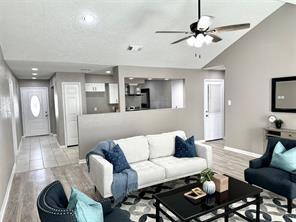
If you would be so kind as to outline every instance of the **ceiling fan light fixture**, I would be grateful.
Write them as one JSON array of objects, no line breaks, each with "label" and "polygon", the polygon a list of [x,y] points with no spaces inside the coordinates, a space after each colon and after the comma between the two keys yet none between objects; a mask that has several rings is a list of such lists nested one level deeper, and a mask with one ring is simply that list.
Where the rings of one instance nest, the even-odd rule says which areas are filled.
[{"label": "ceiling fan light fixture", "polygon": [[210,45],[212,43],[213,39],[213,37],[209,35],[207,35],[204,37],[204,41],[206,45]]},{"label": "ceiling fan light fixture", "polygon": [[187,44],[192,47],[195,45],[195,40],[196,40],[194,36],[192,36],[188,39],[187,40]]},{"label": "ceiling fan light fixture", "polygon": [[203,16],[198,20],[197,29],[202,31],[206,30],[212,25],[212,21],[213,17],[211,16]]},{"label": "ceiling fan light fixture", "polygon": [[199,34],[196,36],[194,46],[197,48],[201,48],[203,46],[204,42],[204,38],[205,38],[203,34],[199,33],[201,34]]}]

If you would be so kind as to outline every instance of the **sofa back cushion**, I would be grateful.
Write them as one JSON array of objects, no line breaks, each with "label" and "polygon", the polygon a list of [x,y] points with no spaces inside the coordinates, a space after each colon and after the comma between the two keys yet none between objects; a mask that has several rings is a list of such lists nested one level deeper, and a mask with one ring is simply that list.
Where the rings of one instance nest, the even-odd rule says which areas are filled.
[{"label": "sofa back cushion", "polygon": [[133,137],[123,139],[115,140],[114,139],[114,143],[119,145],[125,156],[128,162],[128,163],[132,163],[141,161],[148,160],[149,156],[149,147],[147,139],[145,136],[137,136]]},{"label": "sofa back cushion", "polygon": [[175,137],[178,136],[182,138],[182,139],[186,139],[186,136],[184,131],[174,131],[172,132],[159,134],[153,135],[147,135],[146,137],[148,141],[149,145],[150,154],[149,159],[153,159],[161,157],[171,156],[174,155],[175,151]]}]

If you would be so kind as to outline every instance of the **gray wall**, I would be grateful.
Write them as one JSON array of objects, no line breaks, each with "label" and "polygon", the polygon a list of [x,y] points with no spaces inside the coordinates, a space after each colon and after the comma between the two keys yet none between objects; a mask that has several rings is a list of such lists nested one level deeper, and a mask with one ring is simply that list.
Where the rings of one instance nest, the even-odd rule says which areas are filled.
[{"label": "gray wall", "polygon": [[171,104],[172,100],[171,95],[171,81],[161,80],[154,80],[150,81],[146,81],[144,86],[141,88],[149,88],[150,90],[150,103],[151,109],[170,108],[171,108],[172,105]]},{"label": "gray wall", "polygon": [[[296,56],[296,31],[295,27],[296,15],[296,6],[290,5],[285,5],[248,33],[206,66],[225,65],[226,69],[225,80],[225,101],[232,100],[232,106],[226,106],[226,146],[232,147],[257,153],[264,153],[263,127],[267,127],[267,116],[271,114],[271,78],[296,75],[296,64],[295,60]],[[284,127],[296,129],[296,114],[274,113],[285,121]]]},{"label": "gray wall", "polygon": [[[114,111],[113,110],[113,106],[115,105],[110,105],[109,103],[108,84],[105,84],[106,90],[105,92],[86,92],[86,98],[87,114],[105,113]],[[87,74],[86,73],[85,78],[86,83],[113,83],[115,82],[113,76],[114,75],[103,75]],[[94,110],[95,106],[97,109],[97,111]]]},{"label": "gray wall", "polygon": [[[18,104],[19,104],[18,100],[19,96],[18,85],[17,81],[8,67],[5,62],[2,53],[1,46],[0,49],[0,96],[1,100],[0,107],[0,170],[0,206],[2,206],[8,183],[11,175],[15,160],[14,157],[13,139],[12,130],[12,121],[11,116],[13,111],[15,113],[17,134],[21,131],[21,125],[19,109]],[[13,98],[14,96],[14,108],[12,109],[11,103],[13,102],[10,97],[9,84],[10,78],[12,81],[15,88]],[[20,140],[20,135],[18,135],[18,144]]]},{"label": "gray wall", "polygon": [[[203,81],[207,78],[224,78],[223,73],[198,70],[184,69],[154,68],[139,67],[119,66],[118,71],[120,98],[120,108],[121,112],[117,113],[112,113],[88,115],[83,115],[78,118],[79,126],[79,155],[80,159],[84,159],[87,152],[96,144],[100,141],[110,138],[115,139],[137,135],[157,133],[174,130],[181,129],[185,130],[188,135],[194,135],[199,139],[203,139]],[[186,107],[183,109],[162,109],[131,112],[125,112],[125,98],[124,77],[161,78],[168,78],[185,79],[185,98]]]},{"label": "gray wall", "polygon": [[86,99],[84,91],[85,91],[85,74],[79,73],[56,73],[52,78],[50,83],[54,88],[54,102],[57,104],[55,112],[56,129],[57,139],[60,145],[65,145],[64,123],[63,106],[62,84],[62,82],[78,82],[81,84],[81,88],[82,96],[81,94],[82,102],[82,113],[85,114],[86,112]]}]

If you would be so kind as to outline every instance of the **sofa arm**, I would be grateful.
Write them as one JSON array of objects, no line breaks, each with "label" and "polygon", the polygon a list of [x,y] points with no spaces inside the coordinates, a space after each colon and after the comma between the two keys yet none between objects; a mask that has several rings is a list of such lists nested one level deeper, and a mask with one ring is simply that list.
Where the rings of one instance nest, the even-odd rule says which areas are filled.
[{"label": "sofa arm", "polygon": [[295,183],[296,183],[296,170],[292,172],[291,175],[291,181]]},{"label": "sofa arm", "polygon": [[97,155],[91,155],[90,158],[90,176],[97,189],[101,195],[104,198],[112,196],[111,191],[111,187],[113,180],[113,165],[102,157]]},{"label": "sofa arm", "polygon": [[267,153],[266,153],[261,157],[256,159],[250,160],[249,165],[250,168],[256,169],[269,166],[269,162]]},{"label": "sofa arm", "polygon": [[197,149],[198,156],[207,160],[207,167],[210,168],[212,167],[212,147],[209,145],[204,144],[200,141],[195,141],[196,151]]}]

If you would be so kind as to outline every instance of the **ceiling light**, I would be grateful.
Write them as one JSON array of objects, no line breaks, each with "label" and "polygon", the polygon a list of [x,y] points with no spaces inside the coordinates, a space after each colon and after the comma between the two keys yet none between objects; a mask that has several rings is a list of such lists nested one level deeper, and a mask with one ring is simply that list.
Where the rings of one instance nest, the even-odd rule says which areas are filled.
[{"label": "ceiling light", "polygon": [[202,47],[204,43],[204,38],[205,38],[203,34],[201,34],[201,33],[197,35],[194,43],[194,46],[198,48]]},{"label": "ceiling light", "polygon": [[206,44],[207,45],[211,44],[213,40],[213,37],[209,35],[207,35],[204,37],[204,41]]},{"label": "ceiling light", "polygon": [[192,36],[188,39],[187,40],[187,44],[192,47],[193,47],[195,42],[195,38],[196,37]]},{"label": "ceiling light", "polygon": [[133,80],[135,78],[130,77],[129,80]]},{"label": "ceiling light", "polygon": [[32,73],[33,76],[37,76],[39,74],[37,73]]},{"label": "ceiling light", "polygon": [[86,15],[82,17],[82,19],[84,22],[89,24],[94,22],[95,19],[93,15]]},{"label": "ceiling light", "polygon": [[36,77],[32,77],[33,80],[34,78],[34,80],[38,78]]},{"label": "ceiling light", "polygon": [[112,72],[109,70],[108,70],[104,73],[109,74]]},{"label": "ceiling light", "polygon": [[148,78],[149,81],[153,80],[151,79],[153,78]]},{"label": "ceiling light", "polygon": [[32,68],[32,71],[38,71],[38,68]]},{"label": "ceiling light", "polygon": [[168,81],[170,79],[166,78],[164,80]]}]

